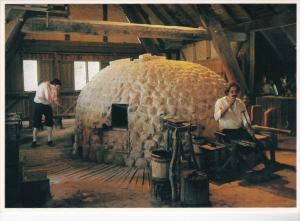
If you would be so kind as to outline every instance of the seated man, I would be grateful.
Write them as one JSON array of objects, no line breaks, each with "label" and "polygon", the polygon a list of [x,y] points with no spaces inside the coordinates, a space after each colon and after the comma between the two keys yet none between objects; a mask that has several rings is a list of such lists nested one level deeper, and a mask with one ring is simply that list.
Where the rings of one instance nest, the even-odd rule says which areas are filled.
[{"label": "seated man", "polygon": [[228,136],[233,139],[242,139],[250,141],[255,143],[258,148],[259,153],[261,160],[265,164],[269,163],[267,159],[263,152],[263,144],[255,139],[253,130],[251,129],[250,120],[249,116],[247,112],[246,107],[243,101],[237,97],[240,90],[240,86],[235,82],[230,82],[225,90],[225,96],[217,100],[215,105],[215,109],[214,116],[215,120],[219,122],[219,127],[222,132]]}]

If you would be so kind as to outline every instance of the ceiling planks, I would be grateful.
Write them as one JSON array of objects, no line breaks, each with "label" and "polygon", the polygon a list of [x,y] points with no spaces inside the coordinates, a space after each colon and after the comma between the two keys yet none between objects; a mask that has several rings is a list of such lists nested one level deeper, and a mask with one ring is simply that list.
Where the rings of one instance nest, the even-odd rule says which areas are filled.
[{"label": "ceiling planks", "polygon": [[259,31],[263,30],[272,29],[276,27],[282,27],[291,25],[296,23],[296,11],[286,11],[280,14],[267,17],[254,20],[248,22],[244,22],[236,25],[229,26],[224,29],[228,30],[237,30],[245,32],[255,31]]}]

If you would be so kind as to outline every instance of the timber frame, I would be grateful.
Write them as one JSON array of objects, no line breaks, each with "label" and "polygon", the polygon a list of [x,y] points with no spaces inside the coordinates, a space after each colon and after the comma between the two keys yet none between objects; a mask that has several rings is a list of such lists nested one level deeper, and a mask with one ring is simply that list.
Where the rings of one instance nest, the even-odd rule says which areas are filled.
[{"label": "timber frame", "polygon": [[[239,82],[244,92],[250,95],[254,93],[256,83],[258,78],[257,73],[256,55],[257,34],[263,38],[279,61],[283,63],[296,64],[296,23],[297,17],[296,4],[262,4],[258,6],[254,4],[122,4],[118,6],[130,23],[110,21],[110,12],[111,6],[106,4],[101,5],[102,15],[99,11],[100,20],[95,21],[89,20],[76,20],[70,18],[70,5],[28,5],[6,4],[5,9],[5,29],[6,75],[12,75],[12,80],[20,70],[15,64],[16,60],[20,60],[30,54],[32,58],[42,59],[44,64],[53,62],[53,75],[61,75],[61,65],[71,67],[73,59],[86,58],[96,58],[103,61],[105,67],[110,60],[127,57],[135,58],[144,53],[161,54],[173,59],[186,59],[182,49],[187,45],[194,45],[200,41],[206,41],[207,60],[211,58],[212,49],[210,43],[211,41],[220,58],[228,70],[227,75],[227,80],[235,80]],[[7,98],[6,111],[18,106],[26,105],[11,96],[11,93],[18,93],[23,90],[20,84],[20,79],[17,79],[15,91],[11,91],[11,88],[7,86],[6,93],[10,94]],[[60,40],[29,40],[24,37],[31,33],[46,34],[53,34],[60,33],[65,38]],[[122,36],[135,36],[140,43],[112,43],[110,36],[116,34]],[[99,42],[89,42],[71,41],[72,33],[90,37],[99,36]],[[275,35],[279,33],[283,40],[279,42]],[[22,94],[19,99],[26,100]],[[196,55],[195,47],[192,53]],[[70,101],[70,107],[75,103]],[[231,45],[236,44],[236,49]]]}]

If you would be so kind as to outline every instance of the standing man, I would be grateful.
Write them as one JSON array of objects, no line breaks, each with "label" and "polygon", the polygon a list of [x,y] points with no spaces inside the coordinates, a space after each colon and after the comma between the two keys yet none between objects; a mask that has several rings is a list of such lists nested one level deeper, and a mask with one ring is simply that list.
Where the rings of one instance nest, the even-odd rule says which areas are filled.
[{"label": "standing man", "polygon": [[47,81],[40,83],[37,89],[34,99],[34,103],[33,126],[33,138],[32,147],[36,147],[37,145],[37,130],[42,126],[41,122],[43,114],[45,117],[45,124],[47,128],[48,140],[48,146],[53,146],[52,136],[53,122],[53,113],[51,104],[52,105],[56,105],[61,107],[61,102],[59,98],[59,96],[61,84],[60,80],[54,78],[51,82]]},{"label": "standing man", "polygon": [[240,87],[238,83],[234,82],[229,82],[225,90],[225,96],[217,100],[215,105],[215,109],[214,116],[215,120],[219,122],[219,127],[222,132],[227,135],[234,139],[242,139],[250,141],[255,142],[258,149],[257,149],[260,153],[260,157],[264,164],[268,164],[268,160],[263,152],[263,144],[254,138],[254,131],[251,129],[250,120],[246,107],[243,101],[237,97],[240,91]]}]

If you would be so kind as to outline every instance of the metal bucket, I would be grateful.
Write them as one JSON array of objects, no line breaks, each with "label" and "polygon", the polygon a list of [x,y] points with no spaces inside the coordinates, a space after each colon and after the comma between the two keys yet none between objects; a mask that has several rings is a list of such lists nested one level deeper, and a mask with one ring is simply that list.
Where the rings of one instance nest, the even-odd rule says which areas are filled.
[{"label": "metal bucket", "polygon": [[169,179],[169,169],[171,158],[172,156],[170,151],[162,150],[153,150],[151,156],[151,167],[152,179],[155,180],[162,180]]},{"label": "metal bucket", "polygon": [[198,206],[208,206],[209,204],[209,184],[207,174],[201,171],[191,170],[187,170],[189,171],[184,171],[182,172],[181,183],[181,189],[180,200],[182,205],[191,207]]}]

